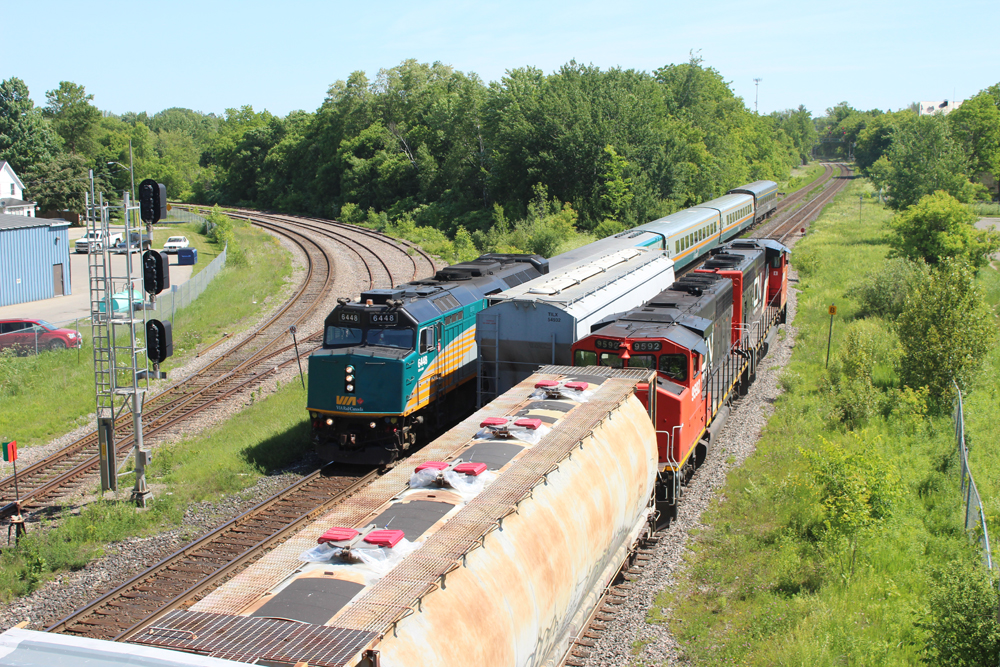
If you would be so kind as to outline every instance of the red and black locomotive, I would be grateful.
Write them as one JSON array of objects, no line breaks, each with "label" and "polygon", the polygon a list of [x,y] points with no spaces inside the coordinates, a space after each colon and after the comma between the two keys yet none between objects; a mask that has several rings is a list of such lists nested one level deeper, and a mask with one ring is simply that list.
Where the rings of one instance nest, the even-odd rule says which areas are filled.
[{"label": "red and black locomotive", "polygon": [[676,516],[676,504],[683,486],[706,457],[713,440],[728,416],[730,399],[745,392],[754,379],[758,362],[766,353],[779,324],[785,322],[788,290],[788,248],[774,241],[765,239],[740,239],[716,248],[706,261],[638,309],[629,312],[572,345],[574,366],[640,367],[657,369],[656,429],[658,442],[662,495],[658,500],[667,519]]}]

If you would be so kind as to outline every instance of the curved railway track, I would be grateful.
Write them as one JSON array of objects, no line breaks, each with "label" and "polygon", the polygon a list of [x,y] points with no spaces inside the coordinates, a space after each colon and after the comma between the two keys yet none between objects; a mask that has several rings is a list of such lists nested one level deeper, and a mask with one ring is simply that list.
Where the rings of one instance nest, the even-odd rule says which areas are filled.
[{"label": "curved railway track", "polygon": [[377,477],[377,471],[362,472],[342,466],[337,470],[317,471],[213,531],[190,543],[125,583],[51,626],[46,630],[86,637],[122,641],[150,626],[168,612],[192,603],[244,569],[293,534],[306,523],[316,518]]},{"label": "curved railway track", "polygon": [[[362,239],[368,242],[380,235],[373,232],[354,238],[325,229],[321,222],[305,221],[287,216],[254,216],[253,223],[284,236],[299,247],[307,258],[306,277],[291,299],[273,316],[228,351],[195,373],[146,401],[144,407],[144,438],[153,445],[157,436],[166,435],[181,422],[226,399],[255,387],[271,373],[296,361],[293,348],[288,339],[288,328],[308,320],[322,303],[335,277],[333,259],[316,237],[325,237],[351,248]],[[19,471],[20,511],[34,512],[81,488],[98,470],[97,431],[88,434],[47,458]],[[371,286],[387,287],[392,285],[394,276],[379,253],[367,249],[356,253],[364,266],[368,267]],[[127,456],[133,445],[132,415],[125,415],[115,422],[116,449],[120,457]],[[0,479],[0,520],[18,514],[13,478]],[[409,259],[415,275],[421,268],[413,256],[390,241],[378,239]],[[308,354],[322,334],[318,332],[303,337],[303,354]],[[384,270],[384,275],[371,268],[376,261]],[[429,265],[434,266],[430,257],[420,251]]]},{"label": "curved railway track", "polygon": [[[841,163],[838,167],[841,175],[821,181],[823,189],[819,194],[786,215],[762,226],[760,232],[770,238],[783,242],[790,236],[795,233],[817,217],[823,209],[847,184],[851,176],[851,168]],[[833,165],[826,165],[832,170]],[[809,190],[815,190],[815,186]]]}]

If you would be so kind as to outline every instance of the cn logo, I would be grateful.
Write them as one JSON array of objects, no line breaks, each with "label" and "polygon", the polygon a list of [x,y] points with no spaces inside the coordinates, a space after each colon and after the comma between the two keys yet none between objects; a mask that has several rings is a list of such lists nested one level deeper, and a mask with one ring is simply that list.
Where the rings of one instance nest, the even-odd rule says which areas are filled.
[{"label": "cn logo", "polygon": [[357,398],[353,396],[340,396],[336,396],[336,401],[337,405],[344,406],[350,406],[357,405]]}]

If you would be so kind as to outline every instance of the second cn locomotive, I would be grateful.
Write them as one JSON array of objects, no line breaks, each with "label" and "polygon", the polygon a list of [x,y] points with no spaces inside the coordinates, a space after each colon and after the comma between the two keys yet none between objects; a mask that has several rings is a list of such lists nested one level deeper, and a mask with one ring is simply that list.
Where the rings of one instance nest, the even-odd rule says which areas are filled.
[{"label": "second cn locomotive", "polygon": [[486,297],[547,273],[548,261],[537,255],[487,254],[440,270],[430,279],[414,281],[392,288],[364,291],[357,302],[343,299],[325,320],[323,348],[309,356],[310,381],[307,399],[315,448],[321,459],[353,463],[384,464],[391,463],[417,441],[417,432],[446,425],[455,414],[466,415],[474,408],[475,386],[467,383],[476,377],[477,355],[475,340],[476,314],[485,307]]}]

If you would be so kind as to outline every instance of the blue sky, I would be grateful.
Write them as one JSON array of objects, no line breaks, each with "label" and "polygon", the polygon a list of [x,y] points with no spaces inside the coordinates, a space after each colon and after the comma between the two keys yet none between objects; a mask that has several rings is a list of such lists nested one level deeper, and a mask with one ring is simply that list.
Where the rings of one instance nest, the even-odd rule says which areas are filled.
[{"label": "blue sky", "polygon": [[64,79],[84,85],[98,107],[113,112],[156,111],[175,106],[216,113],[247,104],[282,116],[295,109],[316,110],[331,84],[360,69],[370,77],[411,57],[423,62],[440,61],[489,81],[499,81],[507,70],[531,65],[550,73],[569,61],[650,71],[667,64],[686,62],[692,50],[699,52],[705,65],[716,68],[751,109],[754,105],[754,77],[760,77],[759,108],[762,113],[805,105],[815,116],[844,99],[857,108],[897,109],[919,100],[962,99],[1000,81],[1000,4],[999,0],[823,2],[779,0],[758,3],[703,0],[535,2],[520,0],[497,2],[289,0],[285,2],[194,0],[158,2],[31,0],[0,0],[3,35],[0,45],[0,80],[16,76],[26,81],[36,105],[45,105],[45,93]]}]

